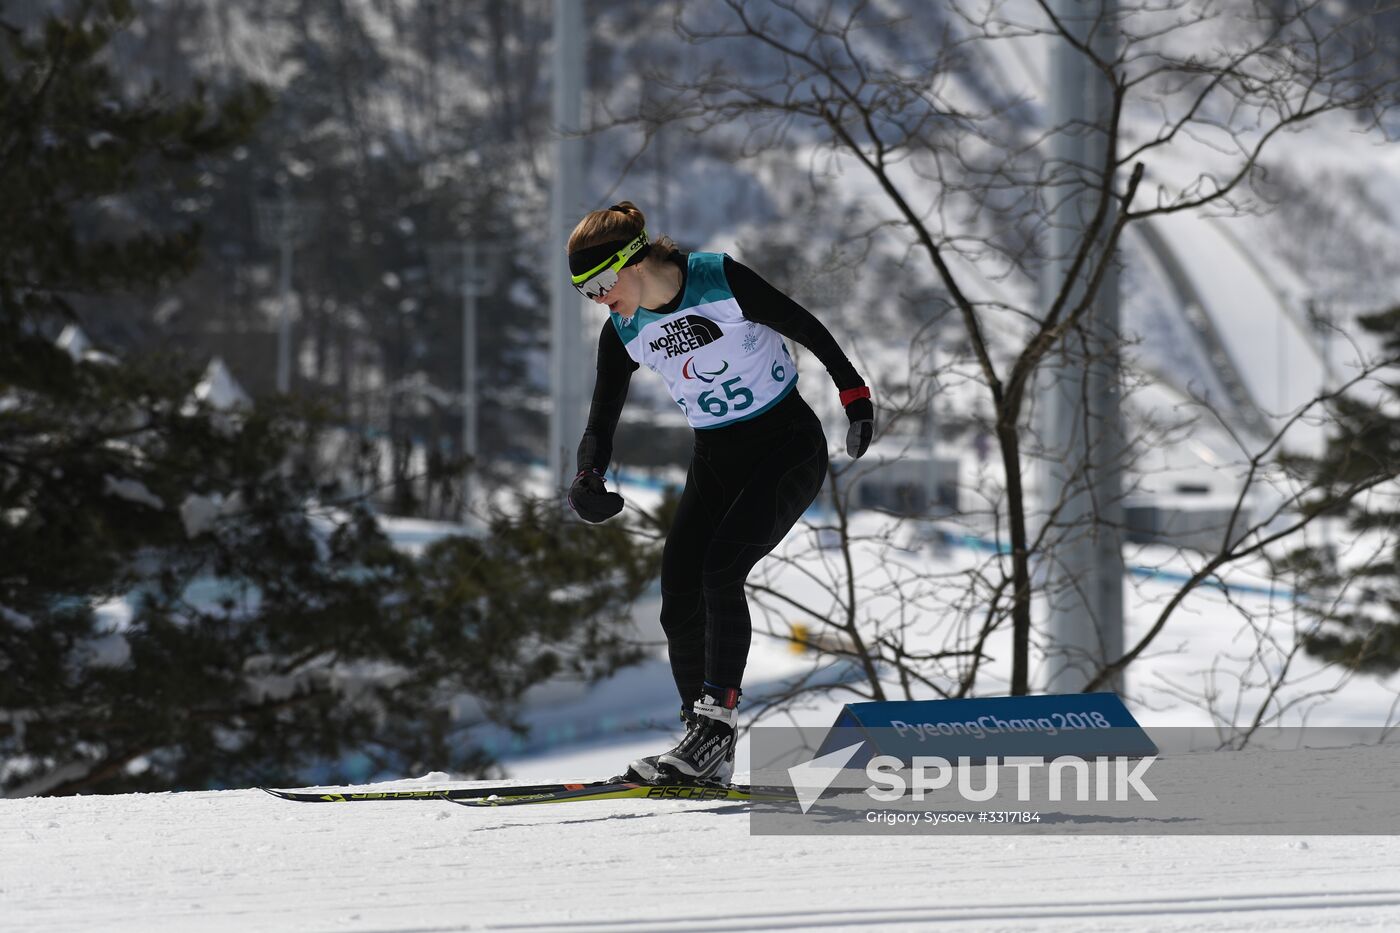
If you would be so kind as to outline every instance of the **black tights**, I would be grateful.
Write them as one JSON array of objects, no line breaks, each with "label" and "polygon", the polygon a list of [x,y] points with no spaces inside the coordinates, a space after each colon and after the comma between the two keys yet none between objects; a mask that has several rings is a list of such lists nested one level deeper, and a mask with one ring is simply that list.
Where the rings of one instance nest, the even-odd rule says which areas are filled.
[{"label": "black tights", "polygon": [[760,559],[774,549],[818,495],[828,468],[826,440],[819,420],[794,389],[776,408],[752,421],[696,433],[695,450],[674,523],[663,552],[661,624],[667,636],[670,662],[683,706],[699,700],[706,682],[717,687],[740,688],[751,640],[751,622],[744,591],[745,578]]}]

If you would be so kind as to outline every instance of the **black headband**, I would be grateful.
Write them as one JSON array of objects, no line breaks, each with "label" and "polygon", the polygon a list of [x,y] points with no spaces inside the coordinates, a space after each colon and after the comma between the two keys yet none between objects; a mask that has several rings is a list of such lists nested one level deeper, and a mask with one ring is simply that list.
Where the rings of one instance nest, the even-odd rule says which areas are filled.
[{"label": "black headband", "polygon": [[[633,236],[627,239],[610,241],[569,253],[568,258],[571,275],[576,276],[589,272],[631,243],[637,237]],[[630,257],[626,265],[632,265],[642,260],[649,252],[651,244],[645,244],[637,253]]]}]

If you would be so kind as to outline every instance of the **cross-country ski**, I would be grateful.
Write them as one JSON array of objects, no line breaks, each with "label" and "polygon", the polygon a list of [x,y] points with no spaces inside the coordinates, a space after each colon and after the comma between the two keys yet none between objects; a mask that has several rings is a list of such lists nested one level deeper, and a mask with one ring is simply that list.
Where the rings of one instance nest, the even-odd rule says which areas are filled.
[{"label": "cross-country ski", "polygon": [[589,802],[634,799],[638,800],[703,802],[720,801],[790,801],[796,799],[795,795],[782,788],[767,788],[744,785],[727,785],[684,783],[678,784],[645,784],[630,782],[616,782],[567,790],[517,795],[496,795],[477,798],[451,798],[451,802],[465,806],[483,808],[491,807]]},{"label": "cross-country ski", "polygon": [[589,782],[504,785],[470,788],[418,788],[407,790],[364,792],[327,790],[315,791],[299,791],[270,788],[261,788],[264,792],[281,799],[298,802],[319,802],[336,803],[417,800],[458,800],[498,796],[503,797],[552,793],[578,790],[592,786],[606,786],[613,782],[602,780]]}]

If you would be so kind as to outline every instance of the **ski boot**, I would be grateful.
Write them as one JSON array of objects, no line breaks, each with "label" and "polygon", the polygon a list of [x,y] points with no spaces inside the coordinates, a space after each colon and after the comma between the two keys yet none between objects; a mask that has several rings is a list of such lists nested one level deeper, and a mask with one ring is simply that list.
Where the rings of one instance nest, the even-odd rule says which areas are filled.
[{"label": "ski boot", "polygon": [[717,780],[727,783],[733,772],[733,758],[737,737],[737,707],[739,691],[733,688],[715,688],[707,683],[705,696],[695,704],[686,734],[675,748],[657,758],[658,768],[674,773],[687,782],[711,783]]},{"label": "ski boot", "polygon": [[[649,784],[664,783],[667,777],[666,770],[659,763],[661,754],[639,758],[631,762],[620,780],[634,783]],[[680,716],[685,723],[687,735],[696,717],[694,711],[687,707],[681,707]]]}]

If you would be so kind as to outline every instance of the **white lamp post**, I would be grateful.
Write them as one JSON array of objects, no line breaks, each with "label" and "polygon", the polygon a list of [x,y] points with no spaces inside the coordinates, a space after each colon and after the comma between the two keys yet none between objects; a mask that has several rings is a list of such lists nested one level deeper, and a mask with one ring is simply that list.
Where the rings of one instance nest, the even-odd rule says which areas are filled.
[{"label": "white lamp post", "polygon": [[[478,427],[479,395],[477,383],[478,336],[477,331],[477,299],[492,287],[491,269],[483,261],[483,251],[476,241],[470,239],[432,244],[427,250],[432,274],[441,289],[458,291],[462,300],[463,331],[462,340],[462,396],[463,404],[462,451],[467,461],[474,461],[478,452]],[[470,464],[464,467],[462,481],[462,509],[464,522],[470,517]]]},{"label": "white lamp post", "polygon": [[303,242],[313,222],[316,211],[311,206],[292,197],[286,173],[278,173],[278,194],[276,198],[260,198],[256,204],[259,238],[267,245],[276,245],[280,251],[278,345],[276,380],[277,391],[282,394],[289,393],[291,386],[292,352],[290,298],[293,255],[294,247]]}]

